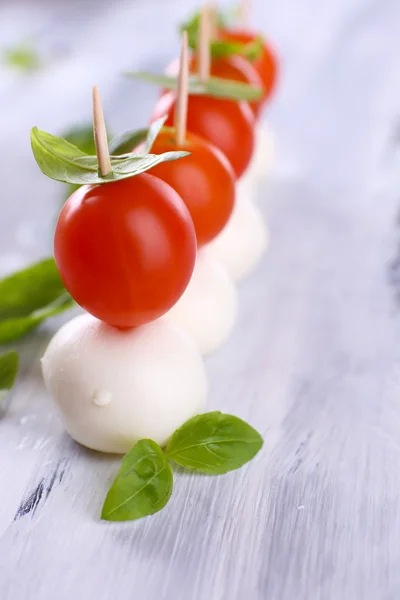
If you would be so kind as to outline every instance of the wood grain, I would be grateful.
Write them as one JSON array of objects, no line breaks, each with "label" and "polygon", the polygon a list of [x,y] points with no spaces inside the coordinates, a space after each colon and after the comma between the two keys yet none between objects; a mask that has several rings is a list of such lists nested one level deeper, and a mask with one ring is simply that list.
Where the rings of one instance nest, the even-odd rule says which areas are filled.
[{"label": "wood grain", "polygon": [[[246,418],[266,436],[265,450],[246,468],[219,479],[178,474],[172,501],[162,513],[134,524],[108,524],[99,522],[100,506],[119,462],[81,449],[64,433],[42,384],[38,360],[57,325],[57,320],[23,342],[22,374],[0,423],[0,599],[5,600],[79,599],[242,600],[397,600],[400,596],[400,409],[399,230],[396,218],[400,196],[399,140],[400,106],[399,36],[400,6],[397,0],[346,0],[263,3],[254,1],[255,21],[272,35],[283,61],[279,93],[267,115],[277,140],[277,158],[269,181],[258,197],[271,231],[271,248],[258,270],[240,289],[240,318],[230,342],[207,362],[211,390],[210,405]],[[3,2],[0,6],[0,38],[2,47],[35,35],[43,52],[56,54],[42,74],[22,77],[0,68],[0,146],[3,158],[0,224],[0,270],[4,272],[51,251],[51,229],[63,191],[58,183],[46,181],[32,160],[27,133],[33,124],[53,133],[91,118],[90,84],[99,84],[108,126],[118,132],[147,120],[157,91],[123,79],[118,73],[129,68],[161,68],[179,49],[174,26],[196,3],[191,0],[97,3],[75,2]]]}]

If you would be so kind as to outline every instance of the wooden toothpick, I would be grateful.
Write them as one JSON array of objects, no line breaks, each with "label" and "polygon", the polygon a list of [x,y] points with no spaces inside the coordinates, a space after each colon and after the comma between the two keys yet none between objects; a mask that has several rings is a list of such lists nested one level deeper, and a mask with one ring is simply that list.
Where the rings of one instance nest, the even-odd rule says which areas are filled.
[{"label": "wooden toothpick", "polygon": [[210,23],[210,37],[212,41],[218,37],[218,13],[217,2],[215,1],[210,1],[208,4],[209,17]]},{"label": "wooden toothpick", "polygon": [[187,31],[184,31],[182,37],[180,59],[180,63],[177,92],[177,97],[175,110],[174,123],[176,131],[176,141],[177,145],[183,145],[186,138],[187,115],[188,97],[188,83],[189,73],[188,50],[188,36]]},{"label": "wooden toothpick", "polygon": [[94,137],[99,168],[100,175],[104,177],[110,174],[112,170],[108,146],[107,136],[102,107],[99,92],[97,86],[93,86],[92,90],[93,100],[93,121]]},{"label": "wooden toothpick", "polygon": [[204,6],[201,13],[198,46],[198,55],[199,77],[201,82],[205,84],[208,80],[210,75],[210,64],[211,60],[210,45],[210,21],[209,6]]}]

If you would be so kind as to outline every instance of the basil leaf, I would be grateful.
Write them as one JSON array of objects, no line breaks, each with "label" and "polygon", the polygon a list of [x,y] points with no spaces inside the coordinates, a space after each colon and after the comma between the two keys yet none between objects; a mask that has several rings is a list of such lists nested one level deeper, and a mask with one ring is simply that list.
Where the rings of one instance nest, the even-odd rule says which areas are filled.
[{"label": "basil leaf", "polygon": [[243,44],[239,42],[219,40],[216,40],[211,43],[211,55],[214,59],[232,56],[233,55],[242,54],[243,50]]},{"label": "basil leaf", "polygon": [[110,153],[114,155],[118,155],[127,153],[131,152],[137,146],[145,141],[147,137],[148,133],[148,127],[140,130],[131,130],[121,134],[112,139],[109,145],[109,149]]},{"label": "basil leaf", "polygon": [[95,155],[96,153],[96,149],[94,140],[93,125],[89,123],[80,127],[76,127],[67,131],[63,136],[63,140],[64,139],[71,144],[79,148],[84,154]]},{"label": "basil leaf", "polygon": [[253,62],[258,59],[261,55],[263,51],[264,45],[264,40],[262,36],[258,35],[254,40],[246,44],[244,49],[241,55]]},{"label": "basil leaf", "polygon": [[[206,95],[222,99],[255,101],[261,99],[263,95],[263,91],[261,87],[254,86],[241,82],[214,77],[210,77],[207,82],[201,82],[198,76],[191,75],[189,78],[188,90],[190,95]],[[160,86],[165,89],[173,90],[177,90],[177,78],[162,74],[155,74],[148,72],[130,72],[124,74],[128,77],[136,79]]]},{"label": "basil leaf", "polygon": [[263,47],[263,38],[259,35],[256,39],[250,42],[244,43],[232,41],[216,40],[211,43],[211,54],[214,59],[232,56],[239,55],[253,62],[260,57]]},{"label": "basil leaf", "polygon": [[145,141],[144,152],[149,153],[167,118],[167,116],[159,118],[151,124],[149,128],[134,131],[134,130],[121,134],[112,140],[109,146],[110,154],[119,155],[132,152],[138,145]]},{"label": "basil leaf", "polygon": [[30,73],[39,70],[43,65],[38,53],[35,48],[27,44],[23,44],[4,50],[3,55],[3,60],[6,66],[24,73]]},{"label": "basil leaf", "polygon": [[14,351],[10,351],[0,355],[0,403],[4,399],[8,392],[13,386],[18,372],[19,360],[18,353]]},{"label": "basil leaf", "polygon": [[[53,136],[34,127],[31,131],[31,144],[34,156],[39,166],[43,173],[54,179],[68,183],[90,183],[84,179],[88,173],[88,169],[80,165],[77,161],[79,158],[86,157],[85,153],[81,151],[75,146],[63,139]],[[94,167],[92,175],[97,176],[97,167]]]},{"label": "basil leaf", "polygon": [[226,80],[215,77],[210,77],[207,83],[207,94],[219,98],[224,98],[234,100],[240,100],[255,101],[261,99],[264,93],[263,88],[232,80]]},{"label": "basil leaf", "polygon": [[[93,125],[90,123],[80,127],[76,127],[63,134],[63,138],[68,142],[78,147],[83,153],[90,155],[95,155],[96,153],[93,130]],[[80,186],[80,184],[66,184],[63,196],[63,204]]]},{"label": "basil leaf", "polygon": [[145,149],[146,153],[150,152],[155,142],[167,119],[167,115],[160,118],[155,121],[150,125],[147,136]]},{"label": "basil leaf", "polygon": [[[200,12],[196,12],[188,21],[180,25],[180,31],[181,35],[185,30],[188,35],[188,44],[191,49],[197,49],[198,40],[201,18]],[[224,28],[227,24],[223,13],[218,12],[216,16],[216,26],[219,28]]]},{"label": "basil leaf", "polygon": [[58,272],[55,262],[53,258],[47,258],[0,280],[0,320],[15,317],[26,316],[37,310],[46,306],[61,296],[65,293],[65,289]]},{"label": "basil leaf", "polygon": [[172,471],[160,447],[153,440],[144,439],[139,441],[123,459],[121,468],[108,493],[103,506],[101,519],[111,521],[124,521],[135,520],[160,511],[167,503],[172,493],[173,485],[173,478]]},{"label": "basil leaf", "polygon": [[219,412],[210,412],[195,417],[189,420],[174,433],[166,448],[166,454],[167,458],[188,469],[211,475],[222,474],[239,468],[249,461],[256,455],[263,445],[263,440],[259,433],[248,424],[237,417]]},{"label": "basil leaf", "polygon": [[[149,170],[160,163],[172,161],[188,156],[191,153],[182,151],[174,151],[172,152],[167,152],[160,155],[149,154],[145,155],[137,154],[133,153],[124,155],[120,157],[111,157],[111,161],[113,168],[114,179],[122,179],[143,173]],[[105,179],[101,179],[101,183],[104,183]]]},{"label": "basil leaf", "polygon": [[196,12],[188,21],[180,25],[180,31],[181,35],[185,30],[188,35],[188,44],[190,48],[195,49],[197,46],[199,27],[200,29],[200,13]]},{"label": "basil leaf", "polygon": [[34,127],[31,131],[31,141],[33,153],[38,164],[43,173],[49,177],[56,180],[79,185],[90,184],[102,184],[134,176],[147,171],[160,163],[179,159],[188,156],[188,152],[169,152],[159,155],[130,153],[119,156],[111,156],[112,173],[102,178],[98,172],[97,157],[86,155],[76,147],[65,140],[41,131]]},{"label": "basil leaf", "polygon": [[[80,128],[75,128],[69,131],[63,136],[65,140],[72,144],[77,146],[79,149],[88,154],[95,154],[96,152],[94,140],[93,129],[94,128],[90,125]],[[63,203],[67,201],[69,198],[80,186],[79,184],[67,184],[64,186]]]},{"label": "basil leaf", "polygon": [[65,291],[61,296],[48,305],[33,312],[29,315],[11,318],[0,321],[0,345],[9,343],[18,339],[29,333],[41,324],[46,319],[57,315],[74,307],[75,303],[67,292]]},{"label": "basil leaf", "polygon": [[[253,61],[260,57],[263,47],[263,40],[262,36],[258,36],[256,40],[249,42],[241,42],[225,40],[220,40],[216,39],[211,42],[211,54],[212,58],[216,58],[227,57],[235,55],[239,55]],[[196,13],[188,22],[181,25],[180,32],[187,31],[189,47],[194,50],[197,50],[200,24],[200,13]],[[232,26],[232,18],[238,16],[238,12],[235,8],[235,12],[230,16],[226,13],[219,12],[217,16],[217,28],[227,28]]]}]

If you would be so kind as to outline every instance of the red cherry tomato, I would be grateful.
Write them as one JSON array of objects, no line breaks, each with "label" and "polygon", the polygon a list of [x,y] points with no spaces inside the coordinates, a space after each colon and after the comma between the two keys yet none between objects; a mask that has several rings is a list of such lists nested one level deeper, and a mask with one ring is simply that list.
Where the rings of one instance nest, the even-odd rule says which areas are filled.
[{"label": "red cherry tomato", "polygon": [[[224,100],[208,96],[202,96],[190,95],[188,101],[188,112],[187,127],[188,131],[203,137],[222,151],[228,159],[234,170],[236,177],[240,177],[246,169],[251,159],[254,150],[255,122],[254,116],[247,102]],[[176,93],[172,91],[166,93],[159,99],[152,116],[152,121],[167,115],[166,126],[173,126],[176,100]]]},{"label": "red cherry tomato", "polygon": [[113,183],[90,186],[83,186],[73,193],[62,209],[56,227],[54,246],[55,258],[62,280],[76,302],[94,316],[111,325],[119,327],[137,326],[152,321],[168,311],[182,295],[191,277],[196,257],[196,240],[193,223],[187,209],[179,195],[168,184],[152,175],[146,173]]},{"label": "red cherry tomato", "polygon": [[[239,56],[233,56],[214,59],[211,64],[211,75],[217,77],[242,82],[257,87],[264,88],[263,82],[259,74],[250,62]],[[258,117],[266,98],[264,96],[260,101],[248,102],[255,116]],[[179,69],[179,58],[170,64],[166,71],[169,76],[177,76]],[[198,61],[196,56],[192,56],[190,60],[189,69],[191,73],[198,73]]]},{"label": "red cherry tomato", "polygon": [[[272,94],[276,85],[278,67],[276,55],[270,46],[264,41],[260,57],[251,63],[252,65],[259,74],[263,82],[266,96],[268,99]],[[218,32],[219,39],[228,41],[245,43],[254,42],[258,37],[258,35],[245,30],[221,29]]]},{"label": "red cherry tomato", "polygon": [[164,130],[159,134],[152,148],[152,153],[159,154],[170,151],[185,150],[192,153],[188,157],[168,163],[162,163],[151,170],[151,174],[155,175],[173,187],[183,199],[189,211],[193,221],[196,233],[198,246],[204,245],[213,239],[225,226],[232,212],[235,198],[235,175],[229,162],[223,153],[217,148],[205,140],[191,133],[187,134],[185,143],[181,146],[175,144],[175,130]]}]

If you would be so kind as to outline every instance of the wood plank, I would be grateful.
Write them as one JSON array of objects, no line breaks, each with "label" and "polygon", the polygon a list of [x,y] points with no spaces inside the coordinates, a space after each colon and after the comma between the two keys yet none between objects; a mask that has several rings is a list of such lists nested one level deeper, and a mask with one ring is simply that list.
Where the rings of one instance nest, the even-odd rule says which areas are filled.
[{"label": "wood plank", "polygon": [[[400,74],[398,70],[400,7],[396,0],[344,0],[322,4],[314,0],[267,3],[255,1],[256,21],[269,30],[279,47],[284,67],[280,90],[268,116],[276,136],[278,152],[271,179],[258,198],[271,230],[271,248],[256,273],[240,287],[240,319],[228,344],[207,361],[211,392],[209,405],[245,417],[265,435],[266,448],[247,468],[218,479],[178,474],[172,501],[160,514],[133,524],[109,524],[98,521],[101,504],[119,461],[87,451],[74,444],[64,432],[42,385],[38,361],[58,320],[24,342],[22,375],[0,424],[0,596],[3,600],[57,598],[130,599],[135,597],[183,600],[265,599],[272,600],[396,600],[399,596],[400,514],[397,507],[400,484],[400,412],[398,406],[400,346],[398,254],[399,232],[396,222],[399,190],[398,130],[400,98]],[[55,133],[90,116],[90,84],[100,85],[107,120],[116,132],[146,121],[156,92],[121,79],[119,72],[129,67],[160,68],[179,46],[173,26],[196,2],[149,0],[143,3],[118,1],[101,10],[91,2],[3,3],[0,7],[0,39],[6,43],[24,33],[40,34],[43,47],[61,44],[66,53],[42,74],[24,79],[7,73],[0,86],[1,151],[5,162],[0,220],[0,269],[4,272],[51,250],[51,226],[57,209],[60,185],[44,180],[31,157],[27,131],[34,124]]]}]

